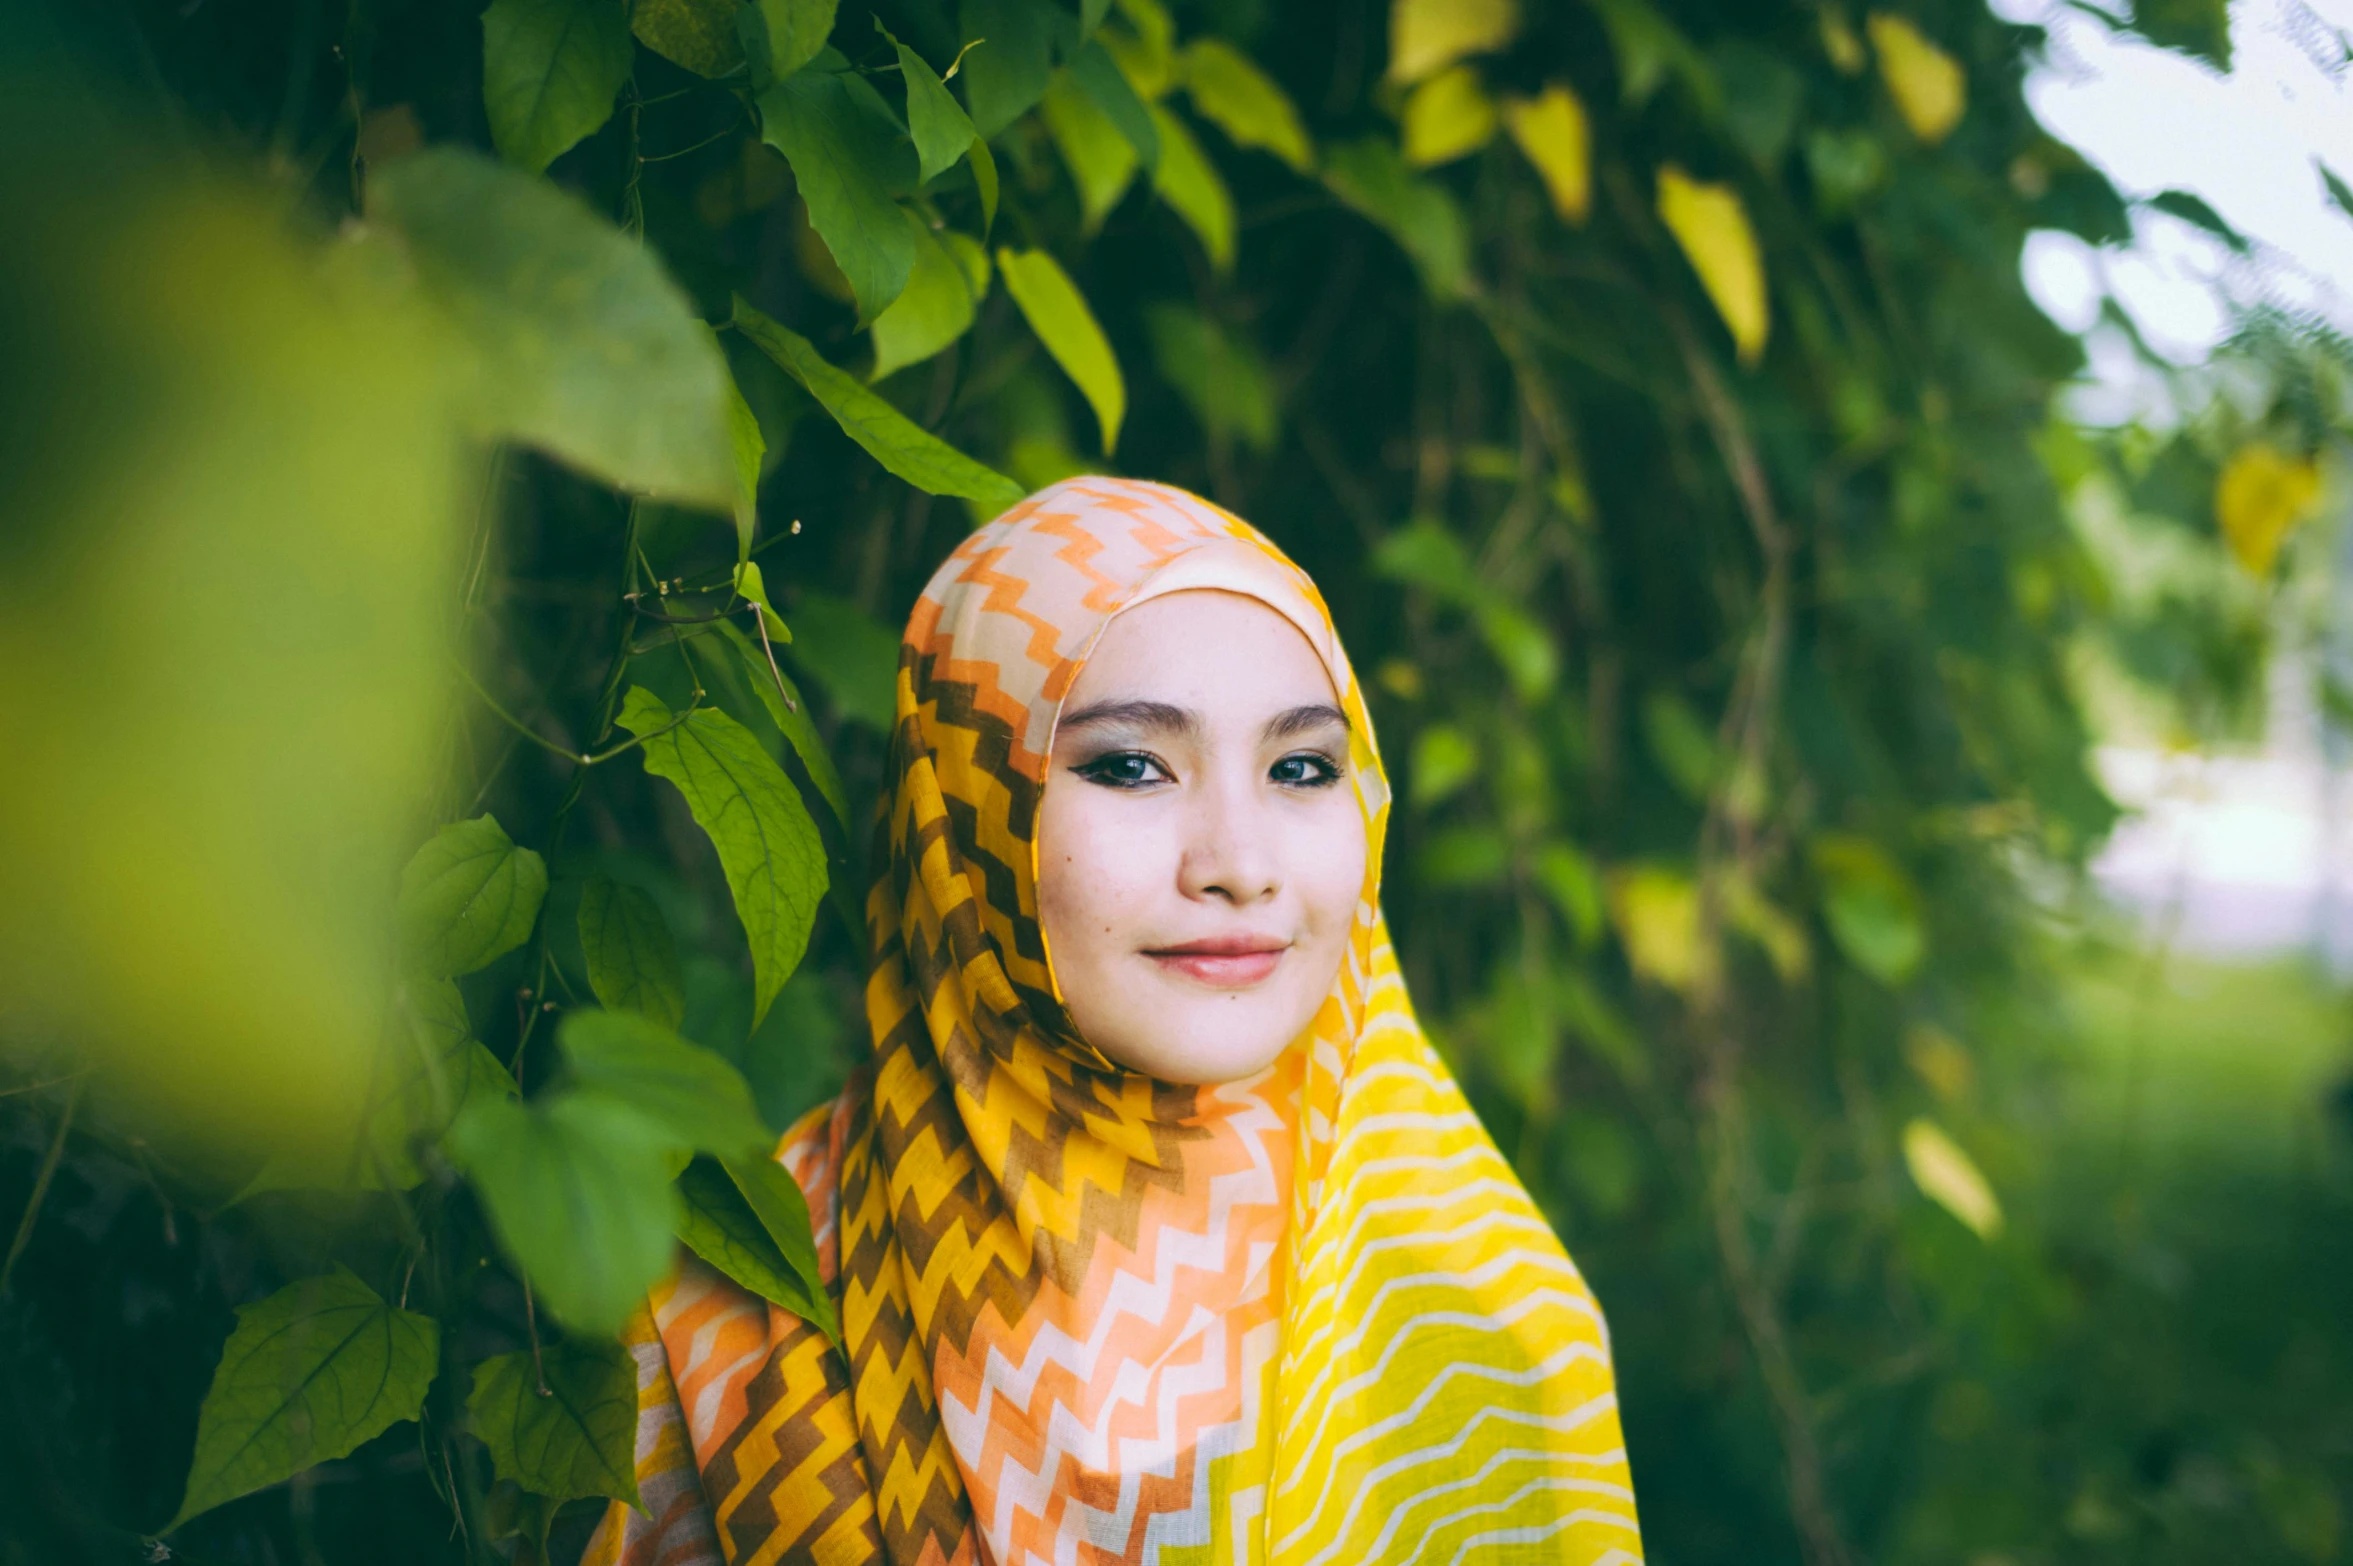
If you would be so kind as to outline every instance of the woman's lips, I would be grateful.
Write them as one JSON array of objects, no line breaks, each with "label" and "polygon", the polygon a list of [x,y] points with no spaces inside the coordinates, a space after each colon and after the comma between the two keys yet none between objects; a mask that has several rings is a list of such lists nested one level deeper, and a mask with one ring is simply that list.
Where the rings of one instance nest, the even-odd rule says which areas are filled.
[{"label": "woman's lips", "polygon": [[1167,970],[1213,988],[1244,989],[1265,979],[1276,969],[1290,943],[1263,937],[1227,937],[1150,950],[1144,953]]}]

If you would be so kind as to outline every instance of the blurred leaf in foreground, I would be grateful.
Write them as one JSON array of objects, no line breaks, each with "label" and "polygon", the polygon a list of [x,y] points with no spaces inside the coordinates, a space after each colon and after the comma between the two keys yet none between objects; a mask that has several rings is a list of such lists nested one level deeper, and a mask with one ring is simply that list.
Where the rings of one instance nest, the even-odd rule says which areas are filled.
[{"label": "blurred leaf in foreground", "polygon": [[566,1013],[558,1030],[558,1042],[575,1083],[624,1103],[663,1131],[673,1146],[726,1156],[756,1156],[772,1150],[776,1135],[763,1123],[741,1074],[727,1060],[644,1017],[631,1013],[587,1008]]},{"label": "blurred leaf in foreground", "polygon": [[[355,308],[288,239],[279,207],[173,163],[170,186],[117,148],[38,129],[18,138],[0,185],[0,451],[15,497],[0,537],[0,730],[9,736],[0,782],[0,1012],[108,1067],[98,1091],[209,1145],[313,1142],[358,1118],[387,992],[391,877],[430,779],[446,687],[437,641],[458,518],[477,490],[456,415],[460,361],[434,318],[396,297]],[[6,116],[12,126],[34,110],[19,94]]]},{"label": "blurred leaf in foreground", "polygon": [[446,315],[475,354],[474,420],[485,435],[522,440],[615,485],[681,504],[732,514],[737,488],[724,361],[692,307],[652,252],[597,217],[570,194],[462,150],[433,149],[397,163],[368,182],[368,218],[399,236],[426,299]]},{"label": "blurred leaf in foreground", "polygon": [[499,1239],[548,1310],[569,1326],[594,1335],[615,1333],[671,1260],[676,1199],[672,1186],[674,1140],[665,1127],[608,1093],[562,1091],[527,1106],[504,1098],[477,1099],[462,1112],[446,1137],[451,1153],[475,1182]]}]

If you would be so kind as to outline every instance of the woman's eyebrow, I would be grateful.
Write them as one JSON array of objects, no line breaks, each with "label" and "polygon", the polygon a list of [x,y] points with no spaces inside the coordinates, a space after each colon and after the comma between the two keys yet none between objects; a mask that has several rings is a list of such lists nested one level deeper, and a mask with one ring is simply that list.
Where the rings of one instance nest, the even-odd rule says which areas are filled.
[{"label": "woman's eyebrow", "polygon": [[1341,710],[1329,704],[1309,704],[1290,709],[1269,720],[1263,731],[1263,737],[1269,741],[1289,738],[1317,729],[1336,725],[1344,730],[1348,728],[1348,720]]},{"label": "woman's eyebrow", "polygon": [[1101,723],[1121,724],[1143,730],[1187,735],[1198,734],[1203,727],[1200,715],[1193,710],[1157,701],[1136,699],[1097,702],[1061,717],[1058,727],[1065,730]]}]

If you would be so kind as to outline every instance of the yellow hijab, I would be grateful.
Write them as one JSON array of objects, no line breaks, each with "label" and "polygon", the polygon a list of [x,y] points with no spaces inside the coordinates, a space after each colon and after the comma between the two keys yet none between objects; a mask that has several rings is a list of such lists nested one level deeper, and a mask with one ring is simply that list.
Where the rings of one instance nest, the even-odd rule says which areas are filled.
[{"label": "yellow hijab", "polygon": [[[847,1351],[686,1255],[629,1334],[640,1368],[638,1479],[644,1512],[614,1503],[586,1559],[632,1566],[911,1566],[1565,1561],[1641,1561],[1603,1317],[1580,1276],[1417,1027],[1376,895],[1388,795],[1361,692],[1314,584],[1255,529],[1195,496],[1156,483],[1081,477],[1044,490],[973,535],[938,569],[901,642],[887,862],[870,896],[872,1066],[788,1133],[778,1155],[808,1193]],[[1261,1078],[1220,1088],[1171,1085],[1116,1068],[1078,1037],[1061,1005],[1037,914],[1035,820],[1058,710],[1101,628],[1122,608],[1186,587],[1242,592],[1286,615],[1322,656],[1351,723],[1352,764],[1373,850],[1348,958],[1308,1032]]]}]

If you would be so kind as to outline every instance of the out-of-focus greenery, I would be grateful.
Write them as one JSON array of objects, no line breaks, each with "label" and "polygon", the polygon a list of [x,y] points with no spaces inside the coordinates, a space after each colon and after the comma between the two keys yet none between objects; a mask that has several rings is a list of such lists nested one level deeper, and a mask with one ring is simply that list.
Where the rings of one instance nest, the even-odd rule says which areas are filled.
[{"label": "out-of-focus greenery", "polygon": [[[861,1056],[859,915],[900,616],[953,541],[1022,490],[1095,468],[1178,481],[1251,516],[1317,575],[1366,671],[1401,798],[1385,894],[1421,1011],[1609,1307],[1649,1550],[1658,1561],[2338,1561],[2353,1493],[2344,1016],[2308,982],[2085,956],[2081,871],[2117,815],[2088,766],[2090,701],[2196,741],[2248,731],[2277,629],[2311,619],[2328,537],[2309,523],[2343,473],[2350,355],[2311,324],[2257,315],[2165,431],[2073,429],[2058,397],[2083,360],[2018,282],[2029,229],[2121,241],[2128,207],[2022,104],[2035,35],[1960,0],[1862,6],[1684,0],[752,0],[106,0],[25,12],[0,39],[0,437],[15,498],[0,544],[0,865],[1,1216],[20,1215],[0,1278],[0,1562],[565,1559],[605,1496],[628,1499],[632,1372],[609,1334],[680,1241],[780,1305],[830,1325],[796,1187],[757,1154]],[[2227,56],[2221,0],[2139,7],[2160,43]]]}]

